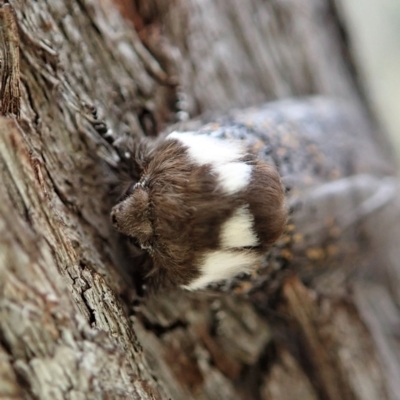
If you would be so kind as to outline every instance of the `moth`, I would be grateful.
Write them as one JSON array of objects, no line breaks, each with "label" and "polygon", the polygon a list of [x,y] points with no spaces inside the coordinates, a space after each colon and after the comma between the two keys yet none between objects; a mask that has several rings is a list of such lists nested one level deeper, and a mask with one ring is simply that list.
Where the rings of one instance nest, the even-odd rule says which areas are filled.
[{"label": "moth", "polygon": [[276,168],[260,159],[244,141],[224,139],[198,132],[174,132],[162,139],[134,142],[127,154],[131,166],[130,171],[131,182],[119,202],[111,210],[111,220],[115,229],[135,243],[141,260],[144,279],[150,289],[170,286],[178,286],[190,290],[202,289],[213,283],[232,278],[240,274],[250,272],[256,267],[270,246],[276,242],[283,232],[287,217],[284,188]]}]

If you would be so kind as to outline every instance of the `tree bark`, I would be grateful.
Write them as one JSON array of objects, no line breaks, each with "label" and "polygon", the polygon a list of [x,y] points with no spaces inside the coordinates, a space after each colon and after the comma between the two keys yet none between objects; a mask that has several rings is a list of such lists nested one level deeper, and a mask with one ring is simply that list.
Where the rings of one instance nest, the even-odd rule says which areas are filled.
[{"label": "tree bark", "polygon": [[[388,143],[376,127],[364,99],[335,4],[328,0],[302,1],[172,1],[117,1],[121,14],[111,1],[13,0],[0,6],[15,9],[19,40],[21,80],[17,90],[18,73],[11,76],[6,66],[17,68],[13,45],[7,59],[6,23],[0,19],[3,28],[0,149],[0,398],[63,399],[399,399],[400,356],[395,344],[399,318],[397,284],[399,277],[396,218],[400,210],[392,200],[399,193]],[[206,121],[221,120],[224,124],[244,124],[264,145],[270,140],[286,185],[292,188],[287,201],[295,209],[283,240],[270,251],[268,265],[247,290],[221,289],[204,293],[186,293],[178,289],[146,298],[138,309],[131,304],[132,278],[122,266],[127,263],[108,220],[113,198],[108,188],[118,166],[119,154],[106,138],[153,136],[172,127],[200,126]],[[315,171],[316,160],[307,158],[315,149],[301,144],[298,153],[292,143],[273,143],[282,129],[294,138],[299,132],[327,157],[321,162],[328,172]],[[273,100],[316,95],[329,100],[296,100],[268,105],[258,118],[253,111],[229,111]],[[333,226],[321,223],[331,216],[343,232],[322,239]],[[348,275],[356,268],[363,275],[349,282]],[[260,120],[269,122],[271,129],[264,129]],[[300,202],[307,205],[301,211],[295,208]],[[201,121],[185,121],[201,116]]]}]

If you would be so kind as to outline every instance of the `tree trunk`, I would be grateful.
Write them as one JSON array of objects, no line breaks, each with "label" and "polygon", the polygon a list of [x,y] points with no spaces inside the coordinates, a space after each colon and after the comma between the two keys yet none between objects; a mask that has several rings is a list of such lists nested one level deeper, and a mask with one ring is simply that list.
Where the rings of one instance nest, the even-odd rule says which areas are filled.
[{"label": "tree trunk", "polygon": [[[2,68],[0,145],[0,398],[56,399],[399,399],[400,354],[397,347],[399,256],[395,238],[399,236],[399,207],[391,200],[399,193],[388,143],[376,127],[362,95],[343,27],[333,0],[169,1],[116,1],[10,0],[9,4],[0,2],[0,32],[2,36]],[[269,144],[286,185],[291,188],[287,201],[294,211],[285,236],[268,254],[268,267],[244,289],[225,288],[201,293],[187,293],[178,289],[146,298],[139,308],[132,306],[132,278],[122,265],[129,264],[110,225],[109,212],[114,200],[108,189],[118,167],[119,153],[104,137],[153,136],[172,127],[198,127],[205,121],[221,120],[223,124],[242,124],[253,133],[248,136]],[[243,112],[232,109],[258,105],[269,100],[318,95],[314,100],[297,99]],[[289,142],[275,142],[283,130],[289,132]],[[298,149],[290,140],[301,137]],[[315,148],[325,156],[320,163]],[[185,121],[202,115],[202,121]],[[357,270],[357,279],[347,279]],[[20,61],[16,51],[19,39]]]}]

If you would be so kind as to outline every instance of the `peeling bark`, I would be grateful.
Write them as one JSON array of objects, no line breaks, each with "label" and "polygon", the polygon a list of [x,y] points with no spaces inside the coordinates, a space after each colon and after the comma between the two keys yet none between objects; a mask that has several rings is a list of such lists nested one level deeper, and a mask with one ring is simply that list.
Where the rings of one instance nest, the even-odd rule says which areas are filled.
[{"label": "peeling bark", "polygon": [[[396,217],[398,208],[364,205],[378,189],[397,188],[385,138],[374,128],[360,92],[350,59],[346,58],[340,22],[330,1],[207,1],[168,2],[159,0],[136,2],[124,21],[110,1],[9,0],[16,14],[20,45],[21,107],[2,108],[0,123],[0,394],[2,398],[47,399],[287,399],[291,398],[330,399],[399,399],[395,380],[400,358],[392,346],[397,317],[398,277],[396,234],[398,227],[387,223]],[[330,267],[325,275],[311,261],[324,268],[326,259],[319,257],[320,224],[309,219],[310,211],[293,213],[293,222],[301,230],[287,234],[292,246],[285,260],[279,245],[271,251],[269,266],[278,259],[283,273],[274,276],[268,268],[258,290],[187,293],[178,290],[150,297],[138,309],[131,304],[132,278],[122,266],[130,263],[122,254],[107,218],[114,198],[108,189],[120,156],[104,137],[153,135],[173,124],[204,114],[201,120],[215,120],[225,113],[230,122],[255,125],[248,128],[261,131],[254,118],[239,111],[229,114],[227,110],[300,95],[321,95],[348,106],[348,125],[334,115],[321,129],[350,140],[354,157],[333,151],[322,135],[319,143],[332,158],[324,161],[328,166],[340,159],[341,174],[329,178],[308,168],[306,150],[281,161],[281,172],[294,187],[289,201],[297,202],[296,194],[311,203],[321,205],[322,214],[339,209],[350,192],[362,196],[351,202],[342,224],[361,219],[372,251],[364,254],[363,236],[351,229],[336,241],[340,252],[349,236],[360,245],[351,259],[373,278],[369,282],[359,279],[355,288],[347,282],[349,268]],[[317,191],[339,178],[354,179],[342,181],[357,192],[335,190],[322,202]],[[278,121],[290,121],[291,116],[272,107],[270,139],[279,136]],[[5,105],[9,73],[2,68],[1,102]],[[301,113],[310,123],[291,127],[309,132],[318,116]],[[11,42],[3,34],[2,67],[8,62],[6,52]],[[310,228],[316,243],[295,241]],[[316,177],[312,184],[305,177]]]}]

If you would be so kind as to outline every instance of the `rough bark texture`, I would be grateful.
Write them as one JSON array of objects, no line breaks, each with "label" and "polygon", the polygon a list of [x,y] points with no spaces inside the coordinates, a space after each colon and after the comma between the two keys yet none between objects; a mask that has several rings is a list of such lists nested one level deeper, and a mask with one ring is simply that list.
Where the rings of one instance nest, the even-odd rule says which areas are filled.
[{"label": "rough bark texture", "polygon": [[[125,21],[110,1],[13,0],[20,41],[21,107],[19,120],[8,113],[18,114],[14,107],[6,108],[3,99],[0,123],[0,398],[29,399],[374,399],[399,398],[400,355],[395,336],[398,325],[398,250],[394,239],[400,232],[394,222],[400,211],[390,201],[398,193],[397,182],[388,176],[394,168],[384,138],[374,129],[357,85],[340,22],[332,4],[328,0],[300,1],[257,0],[247,1],[119,1]],[[204,113],[209,121],[233,108],[254,105],[268,100],[317,94],[328,97],[348,110],[343,113],[310,112],[308,106],[291,115],[282,104],[262,113],[272,128],[265,132],[253,114],[236,112],[227,120],[246,125],[264,143],[287,129],[290,141],[270,145],[280,159],[281,173],[292,188],[289,204],[309,203],[311,209],[294,212],[287,234],[269,257],[281,267],[271,283],[268,267],[258,290],[237,291],[231,290],[189,294],[177,290],[146,299],[137,311],[129,301],[132,282],[124,268],[108,215],[113,200],[107,189],[119,154],[101,135],[112,130],[114,137],[153,135],[171,124]],[[321,161],[315,148],[290,143],[298,132],[315,133],[314,141],[328,158]],[[347,284],[348,270],[356,265],[368,276],[354,284]],[[351,152],[344,154],[331,138],[339,138]],[[333,242],[321,240],[328,229],[334,230]],[[329,165],[330,177],[311,167]],[[330,224],[333,215],[344,235]],[[347,252],[345,245],[351,242],[357,245]],[[2,68],[7,63],[3,44]],[[351,256],[335,259],[337,253]],[[330,266],[323,275],[320,266]],[[337,174],[332,166],[339,162]]]}]

